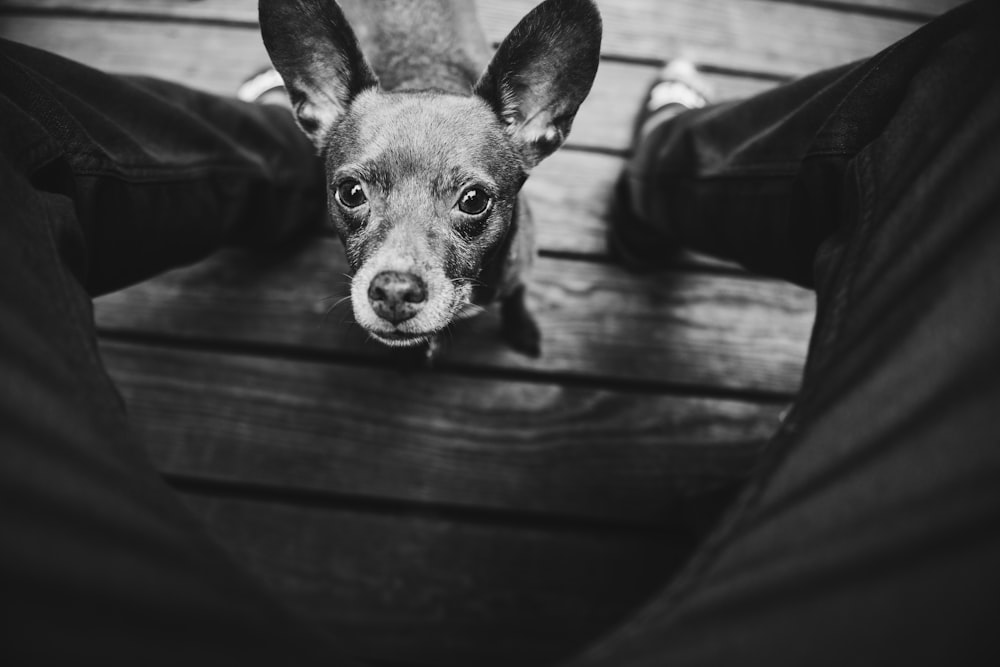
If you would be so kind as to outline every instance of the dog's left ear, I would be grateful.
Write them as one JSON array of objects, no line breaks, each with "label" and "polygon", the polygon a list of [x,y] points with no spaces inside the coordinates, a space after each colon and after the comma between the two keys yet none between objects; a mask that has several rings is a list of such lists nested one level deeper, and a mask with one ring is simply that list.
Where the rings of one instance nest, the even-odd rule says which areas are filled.
[{"label": "dog's left ear", "polygon": [[493,59],[475,87],[475,93],[487,101],[506,125],[509,133],[521,153],[526,170],[532,168],[562,145],[569,132],[578,109],[590,91],[599,63],[602,23],[598,9],[592,0],[546,0],[526,15],[501,44]]}]

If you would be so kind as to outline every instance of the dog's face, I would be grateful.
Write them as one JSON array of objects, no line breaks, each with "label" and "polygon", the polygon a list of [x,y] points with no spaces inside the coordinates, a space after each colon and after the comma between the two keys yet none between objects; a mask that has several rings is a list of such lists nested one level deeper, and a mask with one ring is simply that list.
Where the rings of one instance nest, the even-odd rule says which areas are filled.
[{"label": "dog's face", "polygon": [[330,214],[344,244],[353,276],[351,294],[356,321],[379,341],[391,345],[412,345],[445,328],[469,301],[485,259],[501,244],[510,229],[513,206],[524,177],[519,156],[500,121],[482,98],[432,93],[384,93],[372,88],[359,94],[325,140]]},{"label": "dog's face", "polygon": [[579,106],[590,90],[599,60],[601,21],[592,0],[546,0],[521,21],[501,45],[485,72],[465,96],[435,92],[383,92],[342,12],[333,0],[260,0],[260,19],[265,45],[287,88],[299,123],[326,161],[330,214],[344,243],[353,276],[351,294],[356,321],[380,342],[396,346],[417,344],[445,328],[468,303],[486,262],[494,260],[510,232],[516,196],[530,169],[564,142]]}]

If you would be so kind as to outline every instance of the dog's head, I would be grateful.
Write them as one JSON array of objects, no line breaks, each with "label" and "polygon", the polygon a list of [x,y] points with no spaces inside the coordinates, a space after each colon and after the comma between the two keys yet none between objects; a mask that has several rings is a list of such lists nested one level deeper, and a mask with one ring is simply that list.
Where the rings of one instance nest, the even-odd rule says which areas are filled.
[{"label": "dog's head", "polygon": [[353,276],[351,293],[356,321],[378,340],[389,345],[413,345],[444,329],[469,301],[485,262],[492,259],[508,236],[517,195],[530,169],[564,143],[578,108],[590,89],[598,65],[601,31],[600,16],[592,0],[547,0],[526,16],[505,39],[479,80],[470,84],[470,95],[460,95],[431,90],[383,91],[341,9],[331,0],[260,0],[260,19],[265,45],[288,90],[298,122],[326,160],[330,215],[343,241]]}]

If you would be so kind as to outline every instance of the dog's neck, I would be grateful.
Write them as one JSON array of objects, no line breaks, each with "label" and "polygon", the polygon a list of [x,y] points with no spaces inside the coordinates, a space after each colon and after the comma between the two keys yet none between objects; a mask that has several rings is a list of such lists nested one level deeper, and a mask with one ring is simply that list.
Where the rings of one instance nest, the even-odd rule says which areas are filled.
[{"label": "dog's neck", "polygon": [[476,19],[473,2],[461,0],[343,0],[340,4],[355,30],[362,49],[379,79],[382,90],[431,90],[467,96],[491,56],[491,50]]}]

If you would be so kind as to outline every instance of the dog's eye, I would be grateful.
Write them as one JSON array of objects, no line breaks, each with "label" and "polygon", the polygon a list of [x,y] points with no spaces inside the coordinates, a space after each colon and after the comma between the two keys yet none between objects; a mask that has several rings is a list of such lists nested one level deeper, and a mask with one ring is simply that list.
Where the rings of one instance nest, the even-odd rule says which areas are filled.
[{"label": "dog's eye", "polygon": [[482,189],[475,187],[471,187],[464,191],[459,200],[458,207],[461,212],[468,215],[478,216],[486,212],[491,205],[492,201],[488,194]]},{"label": "dog's eye", "polygon": [[363,187],[356,179],[346,179],[337,186],[335,193],[337,201],[343,206],[347,208],[356,208],[364,204],[367,200]]}]

